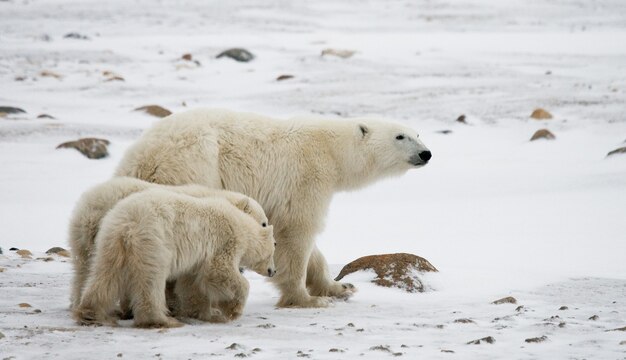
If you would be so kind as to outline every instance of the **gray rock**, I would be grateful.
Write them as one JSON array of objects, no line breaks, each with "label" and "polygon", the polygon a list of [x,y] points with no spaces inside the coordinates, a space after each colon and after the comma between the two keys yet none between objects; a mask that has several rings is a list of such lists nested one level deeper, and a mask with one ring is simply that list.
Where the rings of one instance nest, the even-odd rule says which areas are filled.
[{"label": "gray rock", "polygon": [[254,59],[256,57],[252,53],[245,49],[241,48],[232,48],[222,52],[215,57],[218,58],[227,57],[240,62],[248,62]]},{"label": "gray rock", "polygon": [[20,108],[8,106],[0,106],[0,113],[10,114],[25,113],[26,113],[26,111]]},{"label": "gray rock", "polygon": [[108,152],[107,147],[110,143],[108,140],[95,138],[83,138],[78,140],[66,142],[61,144],[56,147],[56,149],[67,148],[73,148],[77,150],[90,159],[98,159],[103,158],[108,156]]}]

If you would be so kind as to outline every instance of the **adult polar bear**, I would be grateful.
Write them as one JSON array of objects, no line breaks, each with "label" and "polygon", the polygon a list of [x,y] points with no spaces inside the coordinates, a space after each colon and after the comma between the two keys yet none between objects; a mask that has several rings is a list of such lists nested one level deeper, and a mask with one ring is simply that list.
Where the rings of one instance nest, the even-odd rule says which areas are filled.
[{"label": "adult polar bear", "polygon": [[281,292],[279,307],[326,307],[329,303],[329,297],[349,297],[356,289],[350,284],[341,284],[330,277],[325,259],[315,245],[315,235],[323,228],[323,221],[334,192],[357,189],[385,177],[402,174],[408,170],[425,165],[431,157],[430,151],[422,144],[414,130],[398,124],[372,119],[330,120],[320,118],[279,120],[254,114],[219,110],[199,109],[170,115],[153,126],[127,151],[116,172],[117,176],[132,176],[151,182],[173,185],[194,183],[243,193],[258,201],[263,207],[272,225],[277,243],[275,254],[277,273],[273,279]]}]

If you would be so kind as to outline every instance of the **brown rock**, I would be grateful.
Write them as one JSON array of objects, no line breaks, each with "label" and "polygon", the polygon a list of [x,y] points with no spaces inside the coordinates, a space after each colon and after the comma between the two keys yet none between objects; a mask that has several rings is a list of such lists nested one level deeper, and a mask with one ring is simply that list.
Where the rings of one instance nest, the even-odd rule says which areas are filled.
[{"label": "brown rock", "polygon": [[556,138],[554,134],[547,129],[540,129],[535,132],[532,136],[530,140],[531,141],[539,140],[540,139],[553,140]]},{"label": "brown rock", "polygon": [[544,336],[532,338],[525,339],[525,342],[528,343],[538,343],[546,341],[548,338],[548,337],[544,335]]},{"label": "brown rock", "polygon": [[532,118],[538,120],[546,120],[551,119],[554,117],[549,112],[541,108],[538,108],[534,110],[530,116]]},{"label": "brown rock", "polygon": [[78,140],[66,142],[61,144],[56,147],[56,149],[67,148],[73,148],[77,150],[90,159],[98,159],[103,158],[108,156],[108,152],[107,147],[110,143],[108,140],[96,138],[83,138]]},{"label": "brown rock", "polygon": [[5,271],[6,269],[4,267],[0,267],[0,273]]},{"label": "brown rock", "polygon": [[192,61],[192,54],[188,53],[185,54],[181,56],[182,59],[188,61]]},{"label": "brown rock", "polygon": [[321,53],[321,56],[327,56],[327,55],[339,57],[345,59],[352,57],[356,52],[356,51],[342,49],[338,49],[326,48],[328,49],[324,49]]},{"label": "brown rock", "polygon": [[616,149],[612,151],[610,151],[607,155],[607,157],[610,156],[618,154],[625,154],[626,152],[626,147],[621,147]]},{"label": "brown rock", "polygon": [[279,76],[276,79],[276,81],[282,81],[294,78],[294,75],[284,74]]},{"label": "brown rock", "polygon": [[402,253],[395,254],[374,255],[362,257],[344,266],[335,280],[338,281],[347,275],[357,271],[372,269],[376,272],[377,276],[372,282],[380,286],[400,288],[408,292],[420,292],[424,291],[424,287],[421,281],[414,272],[437,272],[438,270],[429,262],[423,258],[412,254]]},{"label": "brown rock", "polygon": [[513,304],[517,304],[517,300],[513,297],[509,296],[510,297],[506,297],[493,301],[492,304],[494,304],[498,305],[508,303]]},{"label": "brown rock", "polygon": [[10,114],[27,113],[23,109],[15,107],[7,106],[0,106],[0,113],[5,114]]},{"label": "brown rock", "polygon": [[32,254],[29,250],[23,249],[22,250],[18,250],[15,252],[23,258],[31,259]]},{"label": "brown rock", "polygon": [[17,305],[21,308],[28,308],[33,307],[30,304],[26,303],[21,303]]},{"label": "brown rock", "polygon": [[463,123],[463,124],[467,124],[466,120],[466,116],[463,114],[459,116],[456,120],[456,122]]},{"label": "brown rock", "polygon": [[54,119],[56,118],[48,114],[41,114],[36,117],[39,119]]},{"label": "brown rock", "polygon": [[590,320],[595,321],[599,319],[599,316],[598,315],[594,315],[588,318],[588,320]]},{"label": "brown rock", "polygon": [[51,254],[55,254],[61,251],[65,251],[65,249],[61,247],[53,247],[46,251],[46,254],[50,255]]},{"label": "brown rock", "polygon": [[147,105],[145,106],[139,107],[133,110],[136,111],[142,111],[153,116],[162,118],[168,116],[172,114],[172,112],[160,106],[156,105]]},{"label": "brown rock", "polygon": [[56,254],[59,256],[70,258],[71,256],[70,252],[66,250],[62,250],[64,251],[60,251]]},{"label": "brown rock", "polygon": [[105,82],[120,81],[124,82],[126,80],[123,77],[119,76],[111,76],[106,79]]},{"label": "brown rock", "polygon": [[483,343],[487,343],[491,344],[495,343],[495,338],[491,337],[493,336],[490,336],[467,342],[467,344],[474,345],[478,345]]},{"label": "brown rock", "polygon": [[39,75],[42,77],[51,77],[56,79],[60,79],[63,77],[59,74],[51,71],[46,70],[42,70]]}]

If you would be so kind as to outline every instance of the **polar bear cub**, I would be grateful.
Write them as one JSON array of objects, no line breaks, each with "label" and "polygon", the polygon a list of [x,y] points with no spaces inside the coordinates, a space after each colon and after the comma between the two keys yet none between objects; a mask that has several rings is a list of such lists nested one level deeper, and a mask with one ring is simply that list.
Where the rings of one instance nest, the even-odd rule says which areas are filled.
[{"label": "polar bear cub", "polygon": [[95,186],[84,193],[76,205],[70,221],[69,232],[69,243],[72,250],[72,256],[74,271],[74,276],[72,281],[71,304],[71,309],[75,308],[79,303],[87,278],[94,249],[94,243],[102,221],[107,212],[111,209],[121,200],[133,194],[149,189],[162,189],[197,197],[209,197],[216,196],[223,197],[243,211],[251,216],[260,224],[268,225],[268,220],[261,206],[246,196],[235,192],[213,189],[198,185],[169,186],[156,184],[129,177],[117,177]]},{"label": "polar bear cub", "polygon": [[[219,294],[219,302],[230,305],[223,309],[230,313],[221,314],[223,322],[238,318],[241,314],[247,298],[249,284],[239,271],[239,266],[244,266],[262,275],[273,276],[275,272],[273,257],[275,245],[272,226],[264,227],[224,198],[197,198],[160,189],[150,189],[130,196],[117,204],[104,218],[96,238],[96,248],[88,281],[80,302],[72,314],[79,324],[115,324],[116,320],[110,315],[118,299],[124,296],[129,298],[135,327],[177,327],[183,324],[169,315],[165,294],[166,281],[188,274],[195,274],[195,286],[202,294]],[[219,311],[206,304],[199,307],[200,313],[197,318],[218,321]]]}]

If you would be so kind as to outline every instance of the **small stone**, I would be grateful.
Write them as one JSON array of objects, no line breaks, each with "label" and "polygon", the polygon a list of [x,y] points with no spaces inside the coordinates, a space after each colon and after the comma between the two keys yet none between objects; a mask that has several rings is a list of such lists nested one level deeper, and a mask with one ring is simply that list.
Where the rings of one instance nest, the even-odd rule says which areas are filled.
[{"label": "small stone", "polygon": [[509,303],[510,304],[517,304],[517,300],[513,297],[509,296],[507,297],[506,297],[493,301],[492,304],[496,304],[497,305]]},{"label": "small stone", "polygon": [[241,358],[245,358],[248,356],[244,353],[238,353],[234,355],[236,357]]},{"label": "small stone", "polygon": [[535,132],[532,136],[530,140],[531,141],[539,140],[540,139],[553,140],[556,138],[554,134],[547,129],[540,129]]},{"label": "small stone", "polygon": [[385,287],[396,287],[411,293],[424,291],[424,286],[416,273],[427,272],[437,272],[438,270],[427,260],[423,258],[412,254],[402,253],[394,254],[373,255],[362,257],[351,262],[343,267],[335,281],[339,281],[345,276],[355,272],[373,269],[377,276],[372,282],[377,285]]},{"label": "small stone", "polygon": [[491,337],[493,336],[490,336],[467,342],[467,344],[476,345],[482,344],[483,343],[487,343],[491,344],[495,343],[495,338]]},{"label": "small stone", "polygon": [[55,247],[48,249],[46,252],[46,254],[50,255],[51,254],[56,254],[62,251],[67,251],[64,248],[60,247]]},{"label": "small stone", "polygon": [[232,343],[231,345],[225,348],[225,349],[232,350],[243,350],[244,348],[243,346],[237,343]]},{"label": "small stone", "polygon": [[336,352],[341,353],[346,352],[342,349],[332,348],[328,350],[330,351],[328,352]]},{"label": "small stone", "polygon": [[14,114],[23,113],[27,113],[23,109],[15,107],[5,106],[0,106],[0,113],[9,114]]},{"label": "small stone", "polygon": [[456,120],[456,122],[463,123],[463,124],[467,124],[466,119],[466,115],[463,114],[459,116]]},{"label": "small stone", "polygon": [[451,130],[445,129],[447,130],[439,130],[435,132],[438,133],[442,134],[447,135],[452,133],[452,130]]},{"label": "small stone", "polygon": [[25,76],[16,76],[15,78],[14,76],[14,81],[18,81],[19,82],[24,81],[28,78]]},{"label": "small stone", "polygon": [[519,306],[514,310],[518,312],[525,311],[525,307],[522,305]]},{"label": "small stone", "polygon": [[119,76],[110,76],[112,77],[108,77],[105,81],[106,82],[120,81],[124,82],[126,80],[123,77]]},{"label": "small stone", "polygon": [[370,350],[373,351],[378,351],[391,352],[390,347],[389,345],[380,345],[376,346],[370,347]]},{"label": "small stone", "polygon": [[39,309],[35,309],[34,308],[33,313],[37,314],[43,312]]},{"label": "small stone", "polygon": [[119,358],[123,357],[123,354],[122,353],[118,353],[117,356]]},{"label": "small stone", "polygon": [[441,352],[444,353],[455,353],[453,350],[441,349]]},{"label": "small stone", "polygon": [[227,57],[240,62],[248,62],[254,59],[256,57],[252,53],[245,49],[241,48],[232,48],[222,52],[215,57],[218,58]]},{"label": "small stone", "polygon": [[626,147],[621,147],[619,148],[618,148],[609,152],[606,157],[618,154],[626,154]]},{"label": "small stone", "polygon": [[26,303],[21,303],[17,305],[21,308],[28,308],[33,307],[30,304]]},{"label": "small stone", "polygon": [[4,272],[6,269],[7,268],[1,267],[0,268],[0,273]]},{"label": "small stone", "polygon": [[266,329],[275,328],[276,326],[272,324],[268,323],[266,324],[262,324],[257,326],[257,328],[262,328]]},{"label": "small stone", "polygon": [[626,340],[624,340],[620,342],[619,345],[626,345]]},{"label": "small stone", "polygon": [[339,57],[345,59],[352,57],[356,52],[356,51],[349,50],[343,49],[338,49],[326,48],[328,49],[324,49],[321,53],[321,56],[329,56],[327,55]]},{"label": "small stone", "polygon": [[71,32],[64,35],[64,38],[82,40],[89,40],[89,37],[86,36],[76,32]]},{"label": "small stone", "polygon": [[192,54],[188,53],[185,53],[187,54],[182,55],[181,59],[188,61],[192,61]]},{"label": "small stone", "polygon": [[396,357],[401,356],[404,354],[401,352],[396,352],[391,354]]},{"label": "small stone", "polygon": [[44,70],[39,73],[39,75],[42,77],[51,77],[57,79],[61,79],[62,77],[63,76],[59,74],[48,70]]},{"label": "small stone", "polygon": [[464,323],[462,324],[476,323],[473,320],[465,318],[460,318],[462,319],[458,319],[454,320],[454,323]]},{"label": "small stone", "polygon": [[56,118],[48,114],[41,114],[36,117],[39,119],[54,119]]},{"label": "small stone", "polygon": [[566,325],[566,323],[564,322],[560,322],[558,325],[559,328],[564,328]]},{"label": "small stone", "polygon": [[608,330],[606,331],[626,331],[626,326],[624,327],[614,329]]},{"label": "small stone", "polygon": [[538,337],[525,339],[525,342],[528,343],[538,343],[546,341],[548,338],[548,337],[544,335],[540,337]]},{"label": "small stone", "polygon": [[588,318],[588,320],[590,320],[595,321],[599,319],[599,316],[598,315],[594,315]]},{"label": "small stone", "polygon": [[172,112],[158,105],[148,105],[140,107],[139,107],[133,110],[136,111],[142,111],[153,116],[161,118],[168,116],[172,114]]},{"label": "small stone", "polygon": [[282,81],[290,79],[292,79],[295,77],[292,75],[285,74],[278,76],[276,79],[276,81]]},{"label": "small stone", "polygon": [[262,349],[257,347],[257,348],[252,349],[253,354],[254,353],[263,351],[262,350]]},{"label": "small stone", "polygon": [[530,116],[532,118],[538,120],[544,120],[551,119],[554,117],[549,112],[541,108],[538,108],[534,110]]},{"label": "small stone", "polygon": [[562,311],[570,309],[566,306],[561,306],[558,310]]},{"label": "small stone", "polygon": [[57,146],[56,149],[67,148],[73,148],[77,150],[90,159],[98,159],[103,158],[108,156],[108,152],[107,147],[110,143],[107,139],[91,138],[83,138],[75,141],[71,141],[63,143]]},{"label": "small stone", "polygon": [[12,247],[8,250],[11,251],[17,251],[20,249],[18,248]]},{"label": "small stone", "polygon": [[345,326],[350,327],[354,327],[356,326],[352,323],[349,323]]},{"label": "small stone", "polygon": [[49,262],[55,260],[51,257],[50,256],[46,257],[38,258],[35,260],[41,260],[45,262]]},{"label": "small stone", "polygon": [[0,333],[0,339],[6,338],[5,337],[5,336],[1,331]]},{"label": "small stone", "polygon": [[403,344],[399,347],[404,348],[408,348],[410,347],[404,344]]}]

